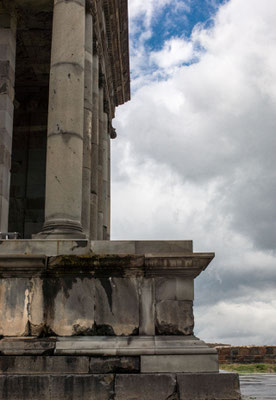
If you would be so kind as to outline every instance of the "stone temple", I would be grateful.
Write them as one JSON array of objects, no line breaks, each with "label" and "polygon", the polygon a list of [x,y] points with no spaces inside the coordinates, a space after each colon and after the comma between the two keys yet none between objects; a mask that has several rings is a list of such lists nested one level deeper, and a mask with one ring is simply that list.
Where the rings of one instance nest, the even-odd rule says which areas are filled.
[{"label": "stone temple", "polygon": [[112,123],[116,107],[130,99],[130,86],[127,0],[0,0],[0,304],[0,399],[7,400],[92,400],[240,400],[239,380],[237,374],[219,374],[217,352],[195,336],[193,311],[194,279],[209,265],[215,253],[194,253],[192,241],[110,241],[110,140],[117,138]]}]

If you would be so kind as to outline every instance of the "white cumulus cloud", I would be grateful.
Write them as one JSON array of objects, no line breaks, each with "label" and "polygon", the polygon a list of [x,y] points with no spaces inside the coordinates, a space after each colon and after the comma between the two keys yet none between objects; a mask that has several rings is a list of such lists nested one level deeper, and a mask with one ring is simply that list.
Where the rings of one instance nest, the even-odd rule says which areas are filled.
[{"label": "white cumulus cloud", "polygon": [[[143,40],[139,43],[140,65],[134,57],[135,75],[135,91],[130,102],[118,109],[116,123],[118,138],[113,143],[113,239],[193,239],[196,251],[216,251],[216,259],[197,281],[197,331],[203,340],[213,338],[232,343],[245,342],[245,338],[250,336],[252,342],[261,343],[275,342],[276,262],[275,250],[276,232],[276,157],[276,32],[275,28],[276,4],[275,0],[230,0],[219,8],[211,27],[196,26],[190,38],[174,37],[168,40],[160,51],[146,53]],[[163,2],[150,2],[146,12],[149,23],[146,30],[150,31],[155,8],[162,7]],[[146,6],[134,1],[132,11],[134,16]],[[149,60],[156,65],[156,69],[151,73]],[[224,321],[229,321],[226,331]]]}]

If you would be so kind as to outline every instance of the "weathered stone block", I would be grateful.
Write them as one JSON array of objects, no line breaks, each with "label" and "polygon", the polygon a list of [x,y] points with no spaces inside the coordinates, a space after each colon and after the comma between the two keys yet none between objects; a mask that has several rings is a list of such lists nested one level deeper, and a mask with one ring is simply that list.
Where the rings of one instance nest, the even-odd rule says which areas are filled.
[{"label": "weathered stone block", "polygon": [[176,400],[176,379],[174,375],[157,374],[149,374],[131,375],[125,374],[127,375],[117,375],[115,379],[115,400],[169,400]]},{"label": "weathered stone block", "polygon": [[[135,242],[133,241],[110,241],[102,240],[100,241],[92,241],[91,244],[91,248],[94,253],[99,254],[134,254],[135,252]],[[98,150],[98,149],[95,145],[94,147],[94,151]],[[93,157],[93,152],[92,154],[92,159]],[[92,148],[93,150],[93,145]]]},{"label": "weathered stone block", "polygon": [[194,283],[193,279],[177,277],[171,278],[160,278],[155,278],[156,301],[165,300],[187,300],[194,301]]},{"label": "weathered stone block", "polygon": [[10,144],[11,142],[12,133],[13,129],[13,121],[11,116],[7,111],[3,110],[0,109],[0,130],[3,130],[3,134],[4,132],[9,136],[9,140],[8,140],[1,135],[1,142],[5,144],[7,143]]},{"label": "weathered stone block", "polygon": [[155,287],[153,278],[141,278],[139,283],[140,285],[140,307],[139,330],[139,335],[155,335]]},{"label": "weathered stone block", "polygon": [[113,375],[108,375],[30,375],[0,376],[0,386],[1,400],[72,400],[89,400],[93,399],[102,400],[108,400],[112,398],[113,390]]},{"label": "weathered stone block", "polygon": [[[11,156],[9,151],[4,144],[0,144],[0,164],[2,164],[8,169],[10,169],[10,160]],[[9,176],[8,171],[7,172],[2,170],[0,174],[1,180],[1,185],[3,182],[3,175],[5,172],[5,175]]]},{"label": "weathered stone block", "polygon": [[225,374],[207,374],[183,374],[177,375],[177,379],[179,390],[180,400],[239,400],[241,399],[240,391],[238,374],[233,374],[229,373]]},{"label": "weathered stone block", "polygon": [[193,303],[189,301],[164,300],[156,303],[156,330],[157,334],[176,335],[192,335],[193,333],[194,322],[193,309]]},{"label": "weathered stone block", "polygon": [[0,61],[0,78],[8,78],[11,82],[13,86],[13,83],[14,85],[15,75],[13,68],[12,68],[9,60],[4,60],[6,61]]},{"label": "weathered stone block", "polygon": [[136,254],[160,254],[183,253],[189,253],[193,251],[193,242],[189,240],[183,241],[169,241],[165,240],[157,241],[152,241],[148,240],[146,241],[135,241],[135,250]]},{"label": "weathered stone block", "polygon": [[94,323],[94,308],[95,304],[94,299],[95,293],[94,280],[91,278],[81,278],[66,277],[58,279],[45,279],[43,288],[44,292],[45,305],[47,317],[46,321],[50,331],[59,336],[84,335],[92,334],[93,325]]},{"label": "weathered stone block", "polygon": [[95,325],[96,333],[100,335],[130,335],[138,333],[139,323],[139,308],[138,285],[136,278],[102,278],[100,279],[96,279],[95,284],[96,293],[95,294]]},{"label": "weathered stone block", "polygon": [[52,338],[42,339],[35,339],[31,337],[17,338],[19,337],[14,337],[10,338],[5,338],[0,340],[0,355],[10,356],[11,355],[29,356],[32,355],[53,355],[55,349],[56,343],[56,339]]},{"label": "weathered stone block", "polygon": [[14,109],[12,100],[10,98],[7,94],[0,96],[0,109],[8,112],[11,118],[13,118],[13,113]]},{"label": "weathered stone block", "polygon": [[45,320],[44,317],[44,308],[43,287],[43,283],[42,279],[38,278],[31,278],[30,281],[30,287],[26,290],[25,294],[27,297],[28,302],[27,305],[28,320],[29,330],[28,334],[34,336],[39,336],[44,329]]},{"label": "weathered stone block", "polygon": [[192,252],[193,248],[193,242],[188,240],[186,241],[125,241],[92,241],[91,246],[94,253],[101,254],[160,254],[183,253],[188,253]]},{"label": "weathered stone block", "polygon": [[1,96],[6,95],[13,101],[14,99],[14,89],[12,84],[10,80],[7,78],[0,77],[0,94]]},{"label": "weathered stone block", "polygon": [[37,400],[47,400],[51,399],[50,377],[38,375],[34,376],[29,375],[10,376],[0,375],[0,386],[1,400],[30,400],[28,399]]},{"label": "weathered stone block", "polygon": [[0,356],[0,374],[10,374],[8,375],[17,374],[56,374],[54,373],[63,374],[88,374],[89,370],[89,358],[84,356],[80,357],[65,356]]},{"label": "weathered stone block", "polygon": [[6,279],[1,279],[0,284],[0,302],[1,306],[0,321],[0,335],[7,336],[20,336],[28,334],[28,312],[27,307],[28,301],[29,279],[12,278],[10,279]]},{"label": "weathered stone block", "polygon": [[9,278],[0,280],[0,299],[2,306],[2,311],[0,315],[0,334],[7,336],[18,336],[39,335],[43,327],[44,318],[43,311],[42,282],[39,278],[26,279],[22,278]]},{"label": "weathered stone block", "polygon": [[163,355],[145,356],[141,356],[141,373],[172,373],[181,372],[185,373],[198,372],[204,373],[205,372],[218,372],[218,358],[216,354],[188,354],[184,355]]},{"label": "weathered stone block", "polygon": [[107,375],[66,375],[60,376],[56,375],[51,377],[51,400],[89,400],[93,399],[102,400],[111,400],[113,393],[113,384],[114,376],[111,374]]},{"label": "weathered stone block", "polygon": [[49,265],[54,265],[56,258],[53,256],[57,256],[61,254],[76,255],[80,255],[85,254],[89,251],[88,242],[87,240],[49,240],[33,239],[31,240],[14,240],[4,241],[0,242],[0,254],[8,254],[21,255],[23,254],[32,256],[36,254],[44,254],[52,258],[49,259]]},{"label": "weathered stone block", "polygon": [[[4,43],[3,44],[4,40],[0,40],[0,61],[4,61],[9,60],[13,69],[15,68],[15,53],[12,49],[10,44]],[[0,37],[1,39],[4,31],[6,31],[1,29],[0,32],[1,32]],[[9,40],[9,38],[6,39]]]},{"label": "weathered stone block", "polygon": [[119,373],[136,373],[140,371],[140,357],[90,357],[90,373],[94,374]]}]

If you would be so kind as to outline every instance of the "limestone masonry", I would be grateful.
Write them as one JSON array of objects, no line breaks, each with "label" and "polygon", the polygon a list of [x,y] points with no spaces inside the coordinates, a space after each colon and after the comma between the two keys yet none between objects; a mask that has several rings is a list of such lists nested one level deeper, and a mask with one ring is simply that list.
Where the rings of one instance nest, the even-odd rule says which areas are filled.
[{"label": "limestone masonry", "polygon": [[116,107],[130,99],[130,83],[128,37],[128,0],[0,0],[0,277],[0,399],[7,400],[102,400],[240,400],[239,380],[237,374],[219,374],[217,351],[194,336],[194,280],[212,261],[215,253],[194,253],[192,241],[110,241],[110,140],[117,138],[112,123]]}]

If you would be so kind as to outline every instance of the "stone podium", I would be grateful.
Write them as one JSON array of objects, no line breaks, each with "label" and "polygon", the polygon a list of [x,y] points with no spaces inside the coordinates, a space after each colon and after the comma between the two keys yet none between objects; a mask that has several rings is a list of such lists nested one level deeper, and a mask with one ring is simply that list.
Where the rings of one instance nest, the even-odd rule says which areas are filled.
[{"label": "stone podium", "polygon": [[193,335],[194,319],[193,312],[194,280],[208,265],[214,257],[214,253],[193,253],[192,241],[141,241],[31,240],[5,240],[0,245],[0,299],[2,306],[0,321],[0,372],[0,384],[7,392],[7,399],[25,398],[66,399],[182,399],[216,399],[233,400],[240,399],[238,375],[234,374],[219,374],[217,352]]},{"label": "stone podium", "polygon": [[0,398],[4,400],[78,400],[125,400],[240,400],[239,382],[237,374],[219,374],[217,352],[194,336],[193,302],[194,298],[194,280],[208,265],[214,257],[214,253],[194,253],[192,241],[110,241],[110,139],[117,137],[112,122],[116,107],[130,99],[130,87],[127,0],[0,0],[0,224],[1,228],[0,255]]}]

